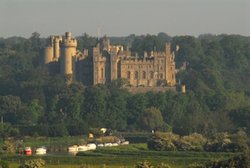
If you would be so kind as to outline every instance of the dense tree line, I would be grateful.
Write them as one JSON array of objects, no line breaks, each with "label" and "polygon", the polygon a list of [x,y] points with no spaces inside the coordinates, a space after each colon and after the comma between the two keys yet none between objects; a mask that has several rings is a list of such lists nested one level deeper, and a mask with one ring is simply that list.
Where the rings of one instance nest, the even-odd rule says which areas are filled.
[{"label": "dense tree line", "polygon": [[[133,94],[126,91],[122,86],[123,80],[115,81],[107,85],[100,85],[88,87],[76,82],[70,85],[65,84],[64,76],[56,75],[51,75],[46,68],[41,65],[42,59],[42,50],[47,39],[40,38],[38,33],[33,33],[30,38],[15,37],[0,39],[0,114],[2,123],[0,128],[1,136],[25,135],[25,134],[54,136],[75,135],[86,133],[89,128],[106,127],[121,131],[133,131],[170,130],[181,135],[186,135],[196,132],[204,135],[211,136],[218,132],[234,132],[241,128],[250,134],[250,103],[249,99],[250,91],[250,38],[237,35],[202,35],[197,38],[190,36],[181,36],[171,37],[164,33],[156,35],[145,35],[141,36],[131,35],[127,37],[117,38],[111,38],[115,43],[130,44],[133,52],[143,53],[143,51],[162,50],[165,42],[172,42],[174,51],[176,44],[181,48],[175,53],[176,64],[179,71],[177,75],[180,82],[186,85],[188,90],[186,94],[176,92]],[[78,37],[79,49],[88,48],[96,44],[96,39],[86,34]]]}]

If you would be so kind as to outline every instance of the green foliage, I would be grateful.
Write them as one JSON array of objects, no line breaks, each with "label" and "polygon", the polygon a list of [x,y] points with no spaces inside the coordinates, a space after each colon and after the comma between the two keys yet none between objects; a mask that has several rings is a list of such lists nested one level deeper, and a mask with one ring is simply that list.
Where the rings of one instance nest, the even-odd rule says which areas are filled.
[{"label": "green foliage", "polygon": [[16,148],[15,141],[12,139],[8,139],[4,140],[2,148],[4,152],[11,154],[14,154],[16,152]]},{"label": "green foliage", "polygon": [[[195,132],[209,137],[218,132],[234,132],[240,128],[245,129],[246,135],[249,136],[249,115],[250,65],[250,38],[237,35],[202,35],[197,38],[190,36],[177,36],[173,38],[162,32],[157,35],[144,35],[140,36],[132,35],[125,37],[111,37],[111,43],[127,45],[135,52],[143,55],[144,51],[163,51],[165,42],[171,42],[173,52],[177,44],[181,48],[175,52],[176,67],[181,68],[177,75],[178,79],[187,86],[187,94],[173,92],[136,94],[129,93],[122,87],[126,82],[120,79],[109,84],[87,87],[77,82],[67,85],[63,76],[56,75],[60,68],[54,65],[48,69],[40,66],[42,55],[41,50],[44,46],[47,39],[41,38],[39,33],[35,32],[28,38],[12,37],[0,40],[0,117],[3,122],[0,129],[1,137],[14,136],[19,135],[18,130],[20,130],[20,135],[32,134],[57,136],[74,135],[85,133],[91,127],[105,127],[121,131],[148,131],[153,129],[170,130],[182,136],[189,135]],[[90,48],[96,44],[97,39],[86,34],[77,38],[80,52],[85,48]],[[232,148],[243,148],[236,145],[239,141],[232,137]],[[182,146],[188,145],[184,148],[193,148],[189,141],[183,139]],[[156,113],[147,112],[152,107],[157,108]],[[168,143],[168,148],[172,148],[172,144]]]},{"label": "green foliage", "polygon": [[31,159],[33,160],[29,160],[23,161],[25,162],[18,167],[20,168],[45,168],[45,161],[42,159]]},{"label": "green foliage", "polygon": [[171,168],[171,166],[167,164],[163,163],[161,163],[161,164],[156,167],[159,168]]},{"label": "green foliage", "polygon": [[247,156],[245,155],[241,155],[231,158],[227,160],[217,161],[215,161],[211,163],[207,164],[206,168],[218,168],[216,167],[223,168],[249,168],[250,164],[249,157],[249,152]]},{"label": "green foliage", "polygon": [[148,144],[148,148],[152,150],[162,151],[163,150],[169,151],[173,151],[177,149],[175,143],[175,142],[179,140],[180,137],[177,135],[170,132],[171,133],[157,133],[153,134],[151,138],[149,140],[147,144]]},{"label": "green foliage", "polygon": [[246,129],[249,135],[250,131],[250,122],[249,124],[250,118],[250,106],[246,106],[248,107],[244,107],[236,109],[231,111],[229,115],[230,115],[230,117],[238,127],[246,128]]},{"label": "green foliage", "polygon": [[65,125],[63,124],[57,124],[55,125],[51,125],[51,127],[49,127],[49,131],[48,135],[53,137],[60,136],[66,136],[68,135],[68,131]]},{"label": "green foliage", "polygon": [[147,143],[149,149],[153,150],[162,151],[172,151],[176,150],[181,151],[199,151],[220,152],[241,152],[247,149],[248,148],[247,141],[247,136],[245,132],[241,130],[234,134],[229,134],[225,132],[221,133],[216,133],[213,138],[209,139],[208,139],[204,137],[200,134],[194,133],[187,136],[180,136],[176,134],[170,133],[159,133],[153,134],[150,138]]},{"label": "green foliage", "polygon": [[12,126],[11,124],[7,123],[0,123],[0,138],[5,138],[9,137],[18,136],[19,134],[19,129]]},{"label": "green foliage", "polygon": [[237,131],[239,132],[233,134],[229,134],[226,132],[221,133],[217,133],[208,141],[204,147],[206,151],[221,152],[240,152],[245,150],[248,148],[247,141],[247,137],[246,133],[242,130]]},{"label": "green foliage", "polygon": [[78,48],[81,52],[83,49],[90,49],[90,48],[95,46],[97,42],[97,38],[92,37],[90,36],[86,33],[85,32],[82,36],[76,37],[76,38],[78,42]]},{"label": "green foliage", "polygon": [[179,141],[175,142],[176,147],[177,145],[178,150],[189,151],[202,151],[205,144],[207,140],[207,139],[202,136],[201,134],[193,133],[194,134],[189,134],[191,135],[181,137],[181,139]]},{"label": "green foliage", "polygon": [[1,160],[0,161],[0,168],[9,168],[9,163],[7,161]]},{"label": "green foliage", "polygon": [[150,131],[151,130],[159,130],[163,127],[165,123],[164,123],[162,115],[159,109],[152,107],[151,108],[147,108],[143,114],[142,113],[141,119],[142,129],[145,129]]},{"label": "green foliage", "polygon": [[153,168],[153,167],[150,162],[146,161],[142,162],[138,162],[136,166],[134,167],[137,168]]},{"label": "green foliage", "polygon": [[200,164],[195,162],[190,164],[189,163],[188,168],[204,168],[206,167],[202,164]]}]

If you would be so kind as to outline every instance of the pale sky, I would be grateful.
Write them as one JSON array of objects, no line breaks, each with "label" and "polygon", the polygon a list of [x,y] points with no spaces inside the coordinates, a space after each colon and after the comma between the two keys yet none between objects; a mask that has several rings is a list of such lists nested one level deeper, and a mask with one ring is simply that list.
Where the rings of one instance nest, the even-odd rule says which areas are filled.
[{"label": "pale sky", "polygon": [[179,35],[192,35],[196,36],[207,33],[218,34],[238,34],[250,36],[250,0],[0,0],[0,37],[20,36],[29,37],[34,32],[40,33],[42,37],[46,37],[52,34],[62,34],[67,31],[71,31],[75,35],[80,35],[85,32],[95,37],[99,26],[101,35],[107,34],[109,36],[126,36],[130,34],[156,34],[160,32],[164,32],[172,36]]}]

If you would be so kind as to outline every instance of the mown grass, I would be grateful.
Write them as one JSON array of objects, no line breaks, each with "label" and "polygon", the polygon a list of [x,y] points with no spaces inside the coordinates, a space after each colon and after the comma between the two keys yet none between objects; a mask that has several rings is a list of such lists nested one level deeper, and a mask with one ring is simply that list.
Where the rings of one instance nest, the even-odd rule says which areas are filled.
[{"label": "mown grass", "polygon": [[[113,164],[120,163],[120,165],[126,165],[126,163],[129,163],[135,165],[137,162],[146,160],[151,162],[151,163],[155,165],[161,163],[166,163],[175,167],[184,167],[189,164],[196,162],[197,163],[205,163],[216,160],[226,159],[234,156],[238,154],[234,153],[223,153],[201,152],[196,152],[174,151],[156,151],[148,150],[146,144],[132,144],[134,145],[105,148],[101,148],[94,151],[91,151],[78,153],[78,156],[82,156],[85,158],[89,157],[102,158],[106,161],[109,161],[106,163],[111,163]],[[112,161],[109,159],[112,158]]]}]

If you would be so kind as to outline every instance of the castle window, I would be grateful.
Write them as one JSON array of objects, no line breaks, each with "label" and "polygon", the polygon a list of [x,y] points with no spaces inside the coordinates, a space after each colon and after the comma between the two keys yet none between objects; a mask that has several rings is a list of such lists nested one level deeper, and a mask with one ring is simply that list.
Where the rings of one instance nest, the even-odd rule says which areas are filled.
[{"label": "castle window", "polygon": [[142,73],[142,78],[145,79],[146,79],[146,72],[144,70]]},{"label": "castle window", "polygon": [[104,78],[104,69],[102,67],[101,72],[101,78]]},{"label": "castle window", "polygon": [[135,71],[135,79],[138,80],[139,78],[139,76],[138,71]]},{"label": "castle window", "polygon": [[154,72],[152,71],[150,71],[150,78],[153,79],[154,77]]},{"label": "castle window", "polygon": [[159,77],[161,78],[159,79],[163,79],[163,74],[161,73]]},{"label": "castle window", "polygon": [[163,70],[163,68],[164,67],[160,66],[160,70]]},{"label": "castle window", "polygon": [[127,73],[127,79],[130,79],[131,77],[131,72],[129,70]]}]

